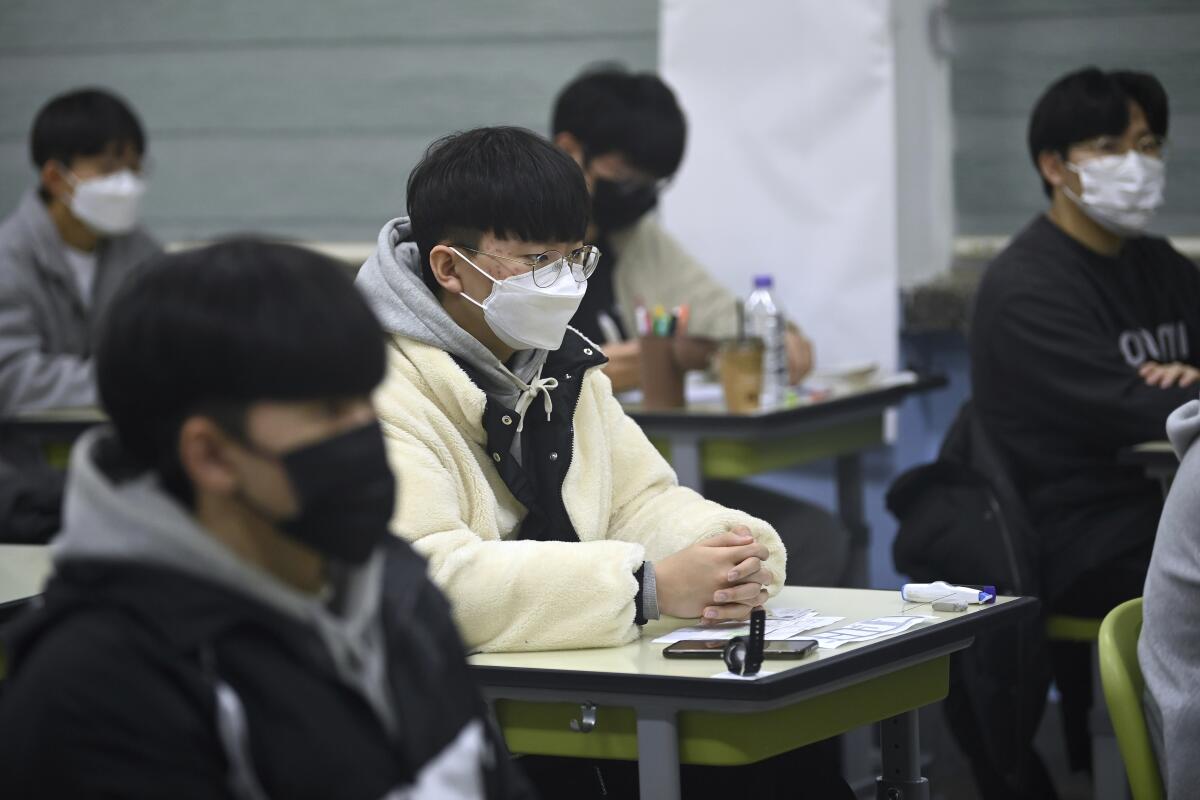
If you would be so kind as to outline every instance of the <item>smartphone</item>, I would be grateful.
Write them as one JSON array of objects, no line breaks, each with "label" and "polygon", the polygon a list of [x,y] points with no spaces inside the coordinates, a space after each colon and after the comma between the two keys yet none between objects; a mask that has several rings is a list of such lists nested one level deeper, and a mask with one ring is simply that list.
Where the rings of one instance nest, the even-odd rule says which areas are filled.
[{"label": "smartphone", "polygon": [[[689,640],[676,642],[669,645],[662,652],[666,658],[720,658],[728,639],[715,639],[713,640]],[[817,647],[816,639],[799,639],[797,640],[769,640],[764,643],[764,659],[801,659]]]}]

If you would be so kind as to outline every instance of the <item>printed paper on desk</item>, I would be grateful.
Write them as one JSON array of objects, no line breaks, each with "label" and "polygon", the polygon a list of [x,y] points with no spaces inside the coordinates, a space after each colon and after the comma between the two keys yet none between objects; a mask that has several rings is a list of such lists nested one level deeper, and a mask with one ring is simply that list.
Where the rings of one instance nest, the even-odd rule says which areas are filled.
[{"label": "printed paper on desk", "polygon": [[715,674],[711,677],[718,679],[724,679],[750,681],[760,678],[776,674],[775,672],[762,670],[752,675],[740,675],[727,671]]},{"label": "printed paper on desk", "polygon": [[[842,621],[843,617],[819,616],[814,609],[769,609],[764,638],[768,640],[784,640],[798,637],[801,634]],[[724,639],[739,635],[748,635],[749,631],[748,623],[719,623],[713,625],[684,627],[655,638],[652,642],[666,644],[682,641]]]},{"label": "printed paper on desk", "polygon": [[816,640],[821,649],[834,649],[848,643],[862,642],[900,633],[934,618],[930,615],[903,615],[877,618],[861,621],[840,629],[813,634],[808,637]]}]

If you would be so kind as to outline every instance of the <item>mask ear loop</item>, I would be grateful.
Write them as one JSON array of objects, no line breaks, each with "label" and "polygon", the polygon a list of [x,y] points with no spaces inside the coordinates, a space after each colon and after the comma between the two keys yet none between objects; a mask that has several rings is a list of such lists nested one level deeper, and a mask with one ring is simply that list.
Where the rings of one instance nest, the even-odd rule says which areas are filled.
[{"label": "mask ear loop", "polygon": [[[66,183],[70,190],[68,195],[64,198],[56,198],[69,205],[74,198],[78,186],[82,181],[67,165],[56,159],[53,160],[55,168]],[[52,196],[49,188],[42,184],[41,187],[45,192],[47,197]]]},{"label": "mask ear loop", "polygon": [[[1085,206],[1081,196],[1075,193],[1064,181],[1060,187],[1066,196],[1082,209]],[[1068,158],[1059,153],[1060,160],[1065,170],[1080,176],[1081,185],[1082,187],[1082,171],[1078,165],[1068,160]]]},{"label": "mask ear loop", "polygon": [[[492,281],[494,286],[499,285],[499,281],[482,269],[471,260],[461,253],[456,247],[451,246],[448,248],[485,277]],[[467,300],[481,309],[486,311],[486,300],[482,303],[469,296],[464,291],[459,294]]]}]

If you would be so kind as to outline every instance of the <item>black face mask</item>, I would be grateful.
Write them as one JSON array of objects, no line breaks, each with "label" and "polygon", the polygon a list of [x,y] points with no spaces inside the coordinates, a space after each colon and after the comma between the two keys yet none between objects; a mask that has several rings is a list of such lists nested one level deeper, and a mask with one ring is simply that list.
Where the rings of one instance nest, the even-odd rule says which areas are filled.
[{"label": "black face mask", "polygon": [[597,178],[594,182],[594,192],[592,200],[592,213],[593,219],[599,229],[606,232],[619,230],[633,224],[657,205],[658,199],[657,185],[631,181],[620,182]]},{"label": "black face mask", "polygon": [[395,507],[396,483],[387,460],[382,430],[376,421],[278,456],[300,507],[297,515],[275,523],[280,530],[328,558],[355,565],[365,562],[378,545],[390,534],[388,526]]}]

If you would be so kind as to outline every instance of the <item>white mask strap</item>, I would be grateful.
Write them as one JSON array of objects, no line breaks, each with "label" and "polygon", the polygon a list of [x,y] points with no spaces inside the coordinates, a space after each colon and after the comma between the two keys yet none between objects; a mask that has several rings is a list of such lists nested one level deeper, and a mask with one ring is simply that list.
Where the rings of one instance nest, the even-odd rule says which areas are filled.
[{"label": "white mask strap", "polygon": [[[449,249],[456,254],[479,272],[495,284],[501,283],[479,267],[470,259],[465,256],[456,248],[452,246]],[[484,304],[472,298],[463,291],[459,295],[473,304],[482,309],[487,310]]]}]

